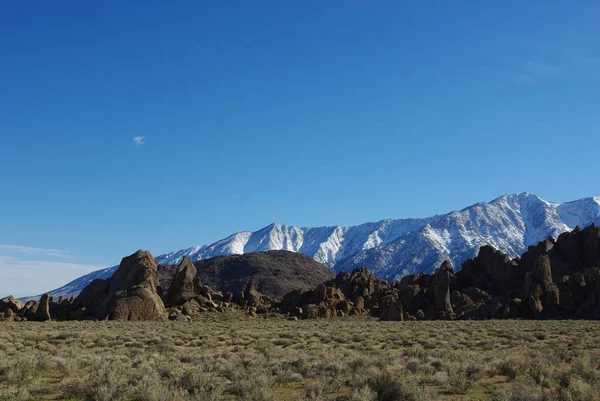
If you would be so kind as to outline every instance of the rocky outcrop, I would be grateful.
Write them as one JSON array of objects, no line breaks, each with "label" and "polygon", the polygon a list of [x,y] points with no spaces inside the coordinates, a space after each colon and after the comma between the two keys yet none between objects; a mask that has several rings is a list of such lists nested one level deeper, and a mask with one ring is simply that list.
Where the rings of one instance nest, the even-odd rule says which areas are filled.
[{"label": "rocky outcrop", "polygon": [[571,283],[571,290],[577,294],[577,298],[581,300],[581,303],[575,302],[571,302],[575,317],[591,319],[600,319],[600,268],[596,267],[592,267],[580,272],[576,278]]},{"label": "rocky outcrop", "polygon": [[[323,302],[323,295],[336,288],[354,305],[353,312],[367,312],[381,320],[470,319],[533,318],[537,319],[560,318],[577,318],[600,319],[600,240],[600,229],[593,225],[581,230],[577,228],[571,232],[560,235],[557,240],[547,239],[532,247],[519,258],[513,259],[489,246],[482,247],[477,256],[464,262],[461,270],[455,273],[450,261],[445,262],[431,275],[421,273],[403,277],[399,282],[391,283],[375,278],[367,268],[356,269],[350,273],[340,272],[335,279],[313,289],[306,289],[294,291],[285,295],[281,311],[291,313],[299,308],[312,317],[320,314],[307,311],[314,305]],[[343,317],[346,303],[338,303],[337,309]]]},{"label": "rocky outcrop", "polygon": [[148,288],[141,288],[137,287],[127,291],[127,296],[115,296],[109,306],[109,320],[130,320],[134,321],[151,320],[163,320],[164,316],[164,305],[162,301],[155,292]]},{"label": "rocky outcrop", "polygon": [[84,315],[84,318],[119,320],[161,320],[165,318],[165,310],[163,302],[156,291],[159,280],[156,261],[149,252],[141,250],[123,259],[119,267],[112,277],[107,280],[95,280],[87,286],[75,300],[69,311],[71,317]]},{"label": "rocky outcrop", "polygon": [[[281,297],[291,291],[300,288],[314,288],[319,284],[331,279],[335,276],[330,269],[322,264],[303,254],[286,251],[268,251],[264,252],[245,253],[241,255],[219,256],[194,262],[197,272],[197,278],[205,285],[223,292],[239,293],[244,291],[248,282],[253,279],[256,286],[264,296]],[[166,296],[166,292],[175,276],[176,266],[160,265],[159,270],[161,287],[165,292],[161,291],[161,295]]]},{"label": "rocky outcrop", "polygon": [[0,299],[0,313],[5,313],[10,309],[12,313],[16,314],[16,313],[20,311],[24,306],[23,302],[19,300],[14,298],[15,297],[11,295]]},{"label": "rocky outcrop", "polygon": [[41,298],[35,313],[33,317],[36,321],[48,321],[52,320],[50,312],[50,303],[52,299],[49,294],[44,294]]},{"label": "rocky outcrop", "polygon": [[488,245],[481,247],[477,256],[473,259],[469,259],[462,264],[462,269],[459,278],[461,287],[465,288],[470,287],[474,287],[490,293],[506,293],[515,287],[516,279],[516,274],[517,264],[512,261],[509,256],[499,251]]},{"label": "rocky outcrop", "polygon": [[257,290],[256,285],[254,279],[251,279],[248,283],[245,289],[244,294],[244,298],[247,302],[248,306],[255,307],[260,306],[262,298],[262,294]]},{"label": "rocky outcrop", "polygon": [[394,301],[389,304],[381,315],[379,319],[381,321],[404,321],[404,311],[403,307],[401,303],[396,301]]},{"label": "rocky outcrop", "polygon": [[175,273],[175,276],[165,296],[165,304],[169,306],[180,305],[195,297],[197,295],[196,291],[201,283],[195,281],[197,271],[196,268],[191,261],[188,256],[185,256],[178,267]]},{"label": "rocky outcrop", "polygon": [[449,260],[445,260],[442,264],[435,272],[433,276],[432,287],[434,303],[436,309],[440,311],[452,313],[453,310],[450,298],[450,287],[451,275],[454,276],[454,268]]},{"label": "rocky outcrop", "polygon": [[366,313],[368,309],[365,299],[373,299],[374,294],[392,286],[389,282],[375,278],[368,268],[356,268],[351,273],[341,272],[333,279],[318,285],[315,289],[305,288],[291,291],[284,295],[279,310],[282,313],[294,316],[300,315],[304,318],[314,317],[313,305],[317,307],[317,317],[335,317]]},{"label": "rocky outcrop", "polygon": [[523,291],[524,296],[527,300],[530,311],[535,318],[550,317],[558,313],[558,307],[560,303],[560,297],[558,288],[554,284],[552,279],[551,264],[550,259],[548,255],[540,255],[536,261],[532,271],[527,273],[525,279],[525,287]]},{"label": "rocky outcrop", "polygon": [[457,274],[459,283],[463,286],[470,285],[471,287],[460,290],[460,294],[468,295],[474,303],[460,318],[497,318],[502,308],[501,318],[530,318],[541,319],[574,317],[596,319],[600,318],[600,300],[594,296],[595,272],[600,270],[596,265],[600,260],[600,230],[593,224],[582,230],[577,227],[572,232],[562,234],[555,240],[550,238],[530,247],[521,257],[511,260],[500,252],[483,247],[476,258],[465,262],[461,271]]},{"label": "rocky outcrop", "polygon": [[283,315],[291,319],[333,318],[366,313],[383,321],[398,321],[444,319],[573,318],[600,319],[600,260],[600,229],[593,225],[582,230],[578,228],[553,240],[549,239],[529,248],[520,258],[512,259],[485,245],[476,257],[465,262],[457,273],[447,260],[431,275],[422,273],[407,276],[395,284],[379,279],[366,267],[357,268],[350,272],[340,272],[334,277],[310,288],[293,289],[280,298],[260,293],[256,280],[250,278],[239,292],[221,292],[201,283],[194,265],[187,258],[178,266],[163,295],[165,303],[171,308],[167,312],[157,291],[160,276],[154,258],[147,251],[139,251],[123,260],[114,275],[106,280],[94,280],[74,299],[59,299],[56,303],[46,294],[39,302],[31,301],[24,305],[12,297],[0,299],[0,318],[11,321],[28,320],[98,319],[133,320],[152,320],[168,318],[179,321],[188,321],[198,314],[210,311],[223,313],[237,310],[252,318]]}]

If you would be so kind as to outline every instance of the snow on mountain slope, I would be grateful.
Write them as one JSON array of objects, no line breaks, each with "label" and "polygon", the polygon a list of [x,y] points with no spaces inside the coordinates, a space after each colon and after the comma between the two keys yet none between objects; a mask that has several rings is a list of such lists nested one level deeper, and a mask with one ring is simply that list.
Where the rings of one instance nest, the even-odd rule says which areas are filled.
[{"label": "snow on mountain slope", "polygon": [[479,203],[459,211],[436,217],[430,222],[417,231],[401,236],[390,243],[357,253],[336,263],[335,270],[346,270],[358,265],[367,265],[380,277],[391,280],[400,278],[404,275],[423,271],[431,273],[448,257],[457,268],[465,260],[476,255],[479,247],[488,244],[514,257],[519,256],[531,245],[551,236],[555,238],[562,232],[571,230],[578,225],[583,227],[593,223],[600,224],[600,198],[592,198],[561,204],[549,202],[529,193],[507,194],[488,203]]},{"label": "snow on mountain slope", "polygon": [[[579,225],[583,227],[593,223],[600,224],[600,198],[587,198],[561,204],[549,202],[529,193],[517,193],[502,196],[488,203],[478,203],[462,210],[423,219],[390,219],[354,226],[304,227],[288,226],[275,223],[255,232],[240,232],[209,245],[197,246],[158,256],[157,262],[163,264],[177,264],[186,254],[194,261],[221,255],[228,255],[269,250],[286,250],[303,253],[328,266],[335,271],[348,270],[359,265],[368,265],[380,278],[397,279],[404,275],[422,271],[431,272],[449,257],[457,268],[465,259],[475,256],[480,246],[488,244],[514,257],[524,252],[528,247],[550,236],[554,237]],[[77,293],[94,278],[105,278],[114,272],[115,267],[88,274],[50,293],[54,296],[68,296]]]}]

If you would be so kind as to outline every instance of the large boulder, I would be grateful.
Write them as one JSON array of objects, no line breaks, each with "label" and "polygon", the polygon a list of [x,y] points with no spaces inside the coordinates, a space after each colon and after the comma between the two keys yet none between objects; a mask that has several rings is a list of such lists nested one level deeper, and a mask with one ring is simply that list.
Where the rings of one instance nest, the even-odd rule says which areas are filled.
[{"label": "large boulder", "polygon": [[126,295],[113,297],[109,307],[109,313],[108,318],[112,320],[137,321],[152,320],[162,320],[164,317],[164,305],[157,293],[150,288],[138,287],[127,289]]},{"label": "large boulder", "polygon": [[139,250],[131,255],[122,259],[119,267],[109,280],[109,285],[108,292],[115,293],[125,290],[134,286],[138,286],[146,288],[152,288],[156,289],[159,281],[157,263],[149,251]]},{"label": "large boulder", "polygon": [[302,319],[318,319],[320,310],[318,305],[312,304],[308,304],[302,313]]},{"label": "large boulder", "polygon": [[164,304],[157,293],[157,287],[159,280],[156,261],[148,251],[139,250],[135,253],[123,259],[118,269],[109,280],[109,293],[111,297],[108,316],[109,320],[163,320],[165,316]]},{"label": "large boulder", "polygon": [[196,299],[191,299],[184,304],[182,308],[182,312],[186,315],[192,316],[197,314],[201,312],[201,306]]},{"label": "large boulder", "polygon": [[22,309],[24,306],[23,302],[19,300],[14,298],[15,297],[11,295],[4,298],[0,299],[0,313],[5,312],[8,310],[6,309],[11,309],[11,311],[15,313]]},{"label": "large boulder", "polygon": [[108,295],[108,291],[109,285],[107,280],[95,279],[82,290],[69,309],[69,312],[79,311],[76,313],[68,313],[67,315],[69,320],[81,320],[76,318],[81,317],[82,309],[85,311],[85,315],[88,315],[100,320],[105,318],[108,314],[108,310],[110,298]]},{"label": "large boulder", "polygon": [[198,283],[193,283],[197,272],[196,268],[188,256],[185,256],[176,270],[175,276],[165,296],[165,305],[170,306],[181,305],[196,296],[195,287],[198,287]]},{"label": "large boulder", "polygon": [[27,302],[23,308],[20,313],[22,316],[28,320],[35,320],[35,314],[39,305],[38,301],[33,300],[31,300]]},{"label": "large boulder", "polygon": [[404,321],[404,310],[401,303],[396,301],[393,301],[386,307],[380,317],[379,321]]},{"label": "large boulder", "polygon": [[400,291],[399,299],[401,302],[409,312],[414,313],[418,310],[422,308],[423,294],[421,288],[419,284],[411,284],[403,287]]},{"label": "large boulder", "polygon": [[313,295],[314,294],[314,290],[307,288],[303,288],[291,291],[284,295],[281,305],[281,311],[285,313],[288,312],[292,313],[296,311],[300,307],[310,302],[308,302]]},{"label": "large boulder", "polygon": [[79,311],[79,313],[71,313],[67,316],[81,316],[81,308],[85,308],[85,318],[120,320],[163,320],[166,316],[164,305],[157,292],[158,278],[158,273],[156,261],[148,251],[140,250],[130,256],[123,258],[117,271],[107,280],[95,280],[85,287],[71,305],[70,312]]}]

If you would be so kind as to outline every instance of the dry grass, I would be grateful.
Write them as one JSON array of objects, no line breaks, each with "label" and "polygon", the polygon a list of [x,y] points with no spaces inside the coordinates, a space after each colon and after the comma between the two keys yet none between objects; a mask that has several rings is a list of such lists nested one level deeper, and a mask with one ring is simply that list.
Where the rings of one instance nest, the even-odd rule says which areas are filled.
[{"label": "dry grass", "polygon": [[127,323],[97,322],[0,323],[0,400],[112,400],[164,401],[205,400],[341,400],[353,401],[448,400],[600,400],[600,323],[586,321],[380,322],[364,317],[306,321],[289,321],[282,319],[255,319],[229,314],[206,314],[194,323],[156,322]]}]

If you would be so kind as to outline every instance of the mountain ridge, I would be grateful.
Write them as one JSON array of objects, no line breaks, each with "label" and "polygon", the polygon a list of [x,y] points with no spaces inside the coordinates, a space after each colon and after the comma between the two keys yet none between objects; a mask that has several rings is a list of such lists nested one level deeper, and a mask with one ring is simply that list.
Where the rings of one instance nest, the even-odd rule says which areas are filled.
[{"label": "mountain ridge", "polygon": [[[490,245],[514,257],[520,256],[528,247],[551,236],[555,238],[561,233],[579,226],[584,227],[592,223],[600,224],[600,197],[590,197],[562,203],[550,202],[528,192],[501,195],[489,202],[479,202],[459,210],[424,218],[387,219],[350,226],[303,227],[283,225],[275,222],[256,231],[241,231],[211,244],[195,246],[160,255],[156,259],[159,264],[178,264],[184,256],[188,256],[194,261],[203,260],[218,256],[273,250],[285,250],[306,254],[336,272],[364,265],[369,266],[376,275],[387,280],[394,280],[406,275],[422,271],[430,273],[445,259],[450,259],[455,266],[459,266],[464,260],[474,257],[481,246]],[[116,267],[90,273],[48,293],[54,296],[73,296],[92,280],[111,273]]]}]

